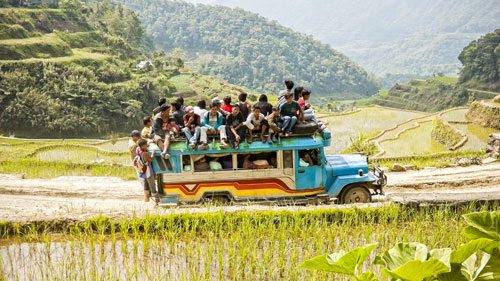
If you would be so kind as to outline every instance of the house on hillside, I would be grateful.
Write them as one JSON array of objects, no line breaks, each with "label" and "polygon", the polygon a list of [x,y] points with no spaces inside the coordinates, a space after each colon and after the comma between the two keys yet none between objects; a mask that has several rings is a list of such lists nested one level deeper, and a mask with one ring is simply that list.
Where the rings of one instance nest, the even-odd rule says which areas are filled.
[{"label": "house on hillside", "polygon": [[145,61],[140,61],[135,67],[133,70],[134,71],[136,71],[144,68],[147,67],[151,66],[152,67],[154,66],[152,62],[149,60],[143,60]]}]

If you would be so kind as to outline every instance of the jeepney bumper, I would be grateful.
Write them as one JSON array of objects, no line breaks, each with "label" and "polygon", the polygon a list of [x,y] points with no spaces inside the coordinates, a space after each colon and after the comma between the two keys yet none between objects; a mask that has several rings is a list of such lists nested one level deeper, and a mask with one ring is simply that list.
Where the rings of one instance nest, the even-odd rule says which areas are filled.
[{"label": "jeepney bumper", "polygon": [[376,165],[373,165],[373,169],[372,173],[373,175],[376,179],[372,184],[376,193],[377,194],[384,195],[383,188],[387,183],[387,177],[382,169]]}]

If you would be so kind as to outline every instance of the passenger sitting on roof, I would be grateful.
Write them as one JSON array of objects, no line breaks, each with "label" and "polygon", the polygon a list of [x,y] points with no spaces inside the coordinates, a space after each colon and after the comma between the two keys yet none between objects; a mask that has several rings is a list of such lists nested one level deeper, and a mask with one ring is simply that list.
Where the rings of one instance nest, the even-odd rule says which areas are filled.
[{"label": "passenger sitting on roof", "polygon": [[286,137],[290,136],[290,132],[297,121],[297,110],[299,110],[299,117],[305,124],[303,111],[298,102],[293,99],[293,94],[288,92],[285,96],[286,102],[280,105],[280,113],[282,117],[283,123],[282,129]]},{"label": "passenger sitting on roof", "polygon": [[227,112],[231,112],[232,110],[232,106],[231,102],[232,100],[231,96],[227,96],[223,98],[223,100],[224,104],[220,107],[221,109]]},{"label": "passenger sitting on roof", "polygon": [[306,150],[302,150],[301,152],[300,150],[299,156],[300,160],[299,161],[299,167],[309,167],[314,166],[314,163],[309,152]]},{"label": "passenger sitting on roof", "polygon": [[180,129],[179,125],[177,125],[176,119],[173,117],[169,117],[169,119],[168,124],[163,125],[165,126],[164,130],[169,132],[171,140],[175,140],[174,139],[179,137],[180,135]]},{"label": "passenger sitting on roof", "polygon": [[295,87],[294,92],[294,100],[298,101],[300,105],[300,98],[302,98],[302,93],[304,89],[303,87],[297,86],[299,87]]},{"label": "passenger sitting on roof", "polygon": [[175,101],[171,103],[171,110],[173,118],[175,118],[176,124],[179,125],[180,128],[182,128],[185,126],[183,116],[184,118],[185,112],[181,109],[181,105],[179,102]]},{"label": "passenger sitting on roof", "polygon": [[205,114],[209,111],[206,108],[206,101],[202,99],[203,100],[200,100],[194,108],[194,112],[202,118],[204,118]]},{"label": "passenger sitting on roof", "polygon": [[279,108],[281,105],[282,104],[286,102],[285,95],[288,93],[292,93],[292,90],[294,86],[294,82],[290,80],[286,80],[284,81],[286,88],[285,86],[285,90],[281,91],[280,91],[277,102],[277,107]]},{"label": "passenger sitting on roof", "polygon": [[180,105],[180,109],[184,111],[186,111],[185,108],[186,110],[186,106],[184,106],[184,98],[181,96],[180,96],[176,99],[176,103],[177,101]]},{"label": "passenger sitting on roof", "polygon": [[247,93],[243,92],[239,94],[238,98],[239,102],[235,104],[239,107],[244,119],[246,120],[251,111],[251,107],[252,107],[250,103],[246,101],[247,97]]},{"label": "passenger sitting on roof", "polygon": [[258,102],[254,105],[260,107],[261,111],[262,114],[267,117],[269,115],[272,113],[272,104],[269,103],[268,100],[267,96],[264,94],[262,94],[259,98]]},{"label": "passenger sitting on roof", "polygon": [[[190,146],[195,149],[199,139],[200,135],[201,124],[201,120],[200,116],[194,113],[193,107],[189,106],[186,109],[187,114],[183,116],[185,126],[183,129],[184,134],[185,134]],[[207,143],[202,143],[199,148],[199,149],[203,150],[208,148]]]},{"label": "passenger sitting on roof", "polygon": [[231,115],[231,111],[226,111],[221,108],[222,102],[222,100],[220,98],[216,97],[212,99],[212,104],[217,104],[218,109],[221,114],[223,114],[224,117],[227,117],[230,113]]},{"label": "passenger sitting on roof", "polygon": [[164,98],[160,98],[158,102],[158,106],[154,109],[153,108],[153,113],[152,117],[154,120],[155,115],[160,113],[161,111],[161,106],[164,104],[166,104],[166,99]]},{"label": "passenger sitting on roof", "polygon": [[244,138],[246,130],[246,126],[243,125],[245,120],[239,109],[239,108],[236,104],[232,109],[232,113],[226,117],[226,132],[230,143],[233,144],[235,150],[239,150],[239,144]]},{"label": "passenger sitting on roof", "polygon": [[[245,124],[248,129],[249,134],[248,143],[252,143],[253,141],[253,133],[256,132],[261,132],[261,136],[260,137],[262,142],[266,142],[265,134],[267,131],[269,127],[269,125],[265,117],[261,112],[260,114],[260,108],[256,106],[255,106],[252,113],[249,114],[246,120]],[[272,144],[272,141],[269,137],[268,142]]]},{"label": "passenger sitting on roof", "polygon": [[204,144],[208,143],[207,138],[207,133],[213,134],[220,133],[220,141],[221,139],[220,148],[226,149],[228,146],[226,142],[227,140],[226,127],[223,123],[223,118],[222,114],[218,112],[218,107],[216,103],[211,105],[210,110],[203,119],[203,127],[201,127],[201,133],[200,139],[203,145]]},{"label": "passenger sitting on roof", "polygon": [[281,116],[279,111],[277,107],[273,107],[272,110],[272,114],[268,115],[266,119],[267,119],[270,128],[273,132],[271,136],[271,133],[269,133],[269,137],[271,137],[272,142],[276,142],[277,140],[276,136],[277,137],[278,135],[282,135],[282,131],[281,129],[282,125]]},{"label": "passenger sitting on roof", "polygon": [[157,114],[153,120],[153,131],[154,135],[153,140],[158,146],[162,151],[161,156],[165,159],[167,159],[171,156],[167,153],[170,143],[170,139],[169,132],[163,130],[163,124],[168,122],[169,115],[170,111],[170,106],[163,104],[160,110],[161,114]]}]

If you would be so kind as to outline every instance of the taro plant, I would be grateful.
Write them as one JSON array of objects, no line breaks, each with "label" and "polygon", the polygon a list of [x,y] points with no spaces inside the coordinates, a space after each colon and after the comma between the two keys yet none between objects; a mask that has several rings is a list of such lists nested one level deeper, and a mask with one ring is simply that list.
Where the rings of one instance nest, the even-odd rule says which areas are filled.
[{"label": "taro plant", "polygon": [[[500,280],[500,211],[493,212],[479,212],[468,214],[463,216],[468,225],[464,231],[469,242],[460,246],[455,250],[447,248],[428,250],[427,246],[416,242],[400,243],[376,257],[374,263],[381,266],[383,275],[394,281],[450,281],[454,280],[461,281],[475,281]],[[371,272],[362,272],[362,264],[377,244],[372,244],[365,247],[357,248],[347,253],[343,251],[329,255],[318,256],[301,264],[300,268],[324,271],[348,275],[354,280],[365,280],[374,281],[379,279]]]}]

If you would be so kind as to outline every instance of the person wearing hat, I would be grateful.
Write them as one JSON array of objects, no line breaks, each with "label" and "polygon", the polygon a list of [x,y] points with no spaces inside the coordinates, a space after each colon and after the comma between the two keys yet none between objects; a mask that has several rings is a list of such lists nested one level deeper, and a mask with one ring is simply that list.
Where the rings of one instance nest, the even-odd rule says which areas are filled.
[{"label": "person wearing hat", "polygon": [[136,150],[138,146],[138,144],[137,143],[141,136],[140,132],[137,130],[133,130],[130,135],[128,146],[130,153],[132,163],[133,162],[136,155]]},{"label": "person wearing hat", "polygon": [[[185,127],[182,129],[185,135],[189,141],[189,145],[194,149],[195,149],[198,142],[200,136],[201,124],[201,120],[200,116],[194,113],[194,109],[191,105],[186,108],[186,114],[183,118]],[[202,150],[209,148],[204,142],[199,148]]]},{"label": "person wearing hat", "polygon": [[225,111],[225,110],[221,108],[222,104],[222,100],[220,98],[216,97],[212,99],[212,104],[217,104],[218,110],[221,114],[223,114],[224,117],[229,116],[227,115],[231,114],[231,112]]}]

